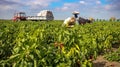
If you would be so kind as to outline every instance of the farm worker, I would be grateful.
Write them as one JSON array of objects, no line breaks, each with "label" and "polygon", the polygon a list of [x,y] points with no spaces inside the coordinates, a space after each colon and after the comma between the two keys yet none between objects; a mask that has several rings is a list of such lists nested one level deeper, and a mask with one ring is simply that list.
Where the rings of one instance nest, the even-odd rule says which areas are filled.
[{"label": "farm worker", "polygon": [[74,27],[76,21],[75,17],[69,17],[66,19],[65,20],[62,26],[70,27]]},{"label": "farm worker", "polygon": [[79,12],[77,11],[75,11],[72,13],[76,19],[76,24],[79,25],[78,18]]}]

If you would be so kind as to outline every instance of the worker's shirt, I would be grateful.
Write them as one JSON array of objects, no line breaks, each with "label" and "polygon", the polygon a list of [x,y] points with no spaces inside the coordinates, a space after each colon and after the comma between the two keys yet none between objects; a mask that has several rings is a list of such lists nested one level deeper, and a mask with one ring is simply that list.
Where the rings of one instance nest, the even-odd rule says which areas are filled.
[{"label": "worker's shirt", "polygon": [[69,24],[69,20],[71,19],[69,16],[68,18],[64,20],[63,26],[65,26]]},{"label": "worker's shirt", "polygon": [[69,17],[66,19],[65,20],[63,24],[63,26],[72,26],[76,23],[70,23],[71,17]]}]

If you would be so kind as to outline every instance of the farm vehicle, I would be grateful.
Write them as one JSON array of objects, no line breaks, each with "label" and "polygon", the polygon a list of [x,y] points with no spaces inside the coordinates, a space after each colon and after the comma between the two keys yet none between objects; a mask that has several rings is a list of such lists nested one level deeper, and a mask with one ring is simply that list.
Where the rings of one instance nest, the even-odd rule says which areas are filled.
[{"label": "farm vehicle", "polygon": [[37,15],[38,16],[26,16],[26,13],[25,12],[21,12],[15,13],[13,19],[11,20],[16,21],[23,21],[28,20],[37,21],[46,20],[46,21],[50,20],[54,20],[54,17],[52,11],[46,10],[42,10],[44,11],[40,11]]},{"label": "farm vehicle", "polygon": [[13,19],[11,20],[16,21],[21,21],[26,20],[26,16],[25,12],[17,12],[19,13],[15,13]]}]

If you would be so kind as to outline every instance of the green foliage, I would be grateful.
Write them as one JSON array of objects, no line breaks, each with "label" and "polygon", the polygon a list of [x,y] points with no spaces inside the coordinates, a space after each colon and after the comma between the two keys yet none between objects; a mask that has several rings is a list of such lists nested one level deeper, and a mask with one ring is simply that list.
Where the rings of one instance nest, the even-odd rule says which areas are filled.
[{"label": "green foliage", "polygon": [[120,62],[120,46],[118,50],[114,52],[110,52],[110,53],[105,55],[105,58],[110,61],[115,61]]},{"label": "green foliage", "polygon": [[120,39],[120,23],[118,22],[108,22],[110,23],[104,22],[96,22],[91,24],[81,25],[71,28],[66,28],[61,26],[63,22],[64,21],[47,21],[49,22],[43,21],[37,21],[39,22],[33,21],[22,21],[18,22],[6,21],[0,21],[0,66],[2,67],[6,66],[9,67],[13,66],[14,67],[56,67],[78,67],[82,66],[83,67],[92,67],[92,60],[96,59],[96,58],[99,54],[107,52],[107,49],[111,49],[112,45],[112,43],[115,43],[119,41]]}]

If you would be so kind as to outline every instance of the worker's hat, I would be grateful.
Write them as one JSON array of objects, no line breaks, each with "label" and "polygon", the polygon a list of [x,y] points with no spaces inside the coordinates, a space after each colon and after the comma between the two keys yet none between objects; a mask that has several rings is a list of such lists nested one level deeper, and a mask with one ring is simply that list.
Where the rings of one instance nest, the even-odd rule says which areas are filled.
[{"label": "worker's hat", "polygon": [[71,13],[73,14],[79,14],[79,12],[78,11],[74,11],[74,12]]}]

